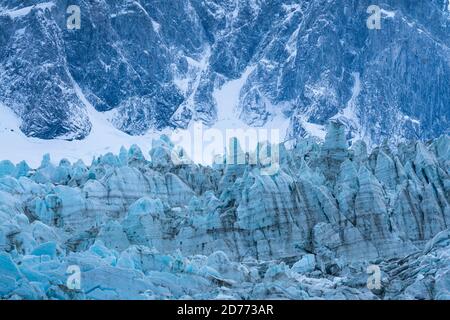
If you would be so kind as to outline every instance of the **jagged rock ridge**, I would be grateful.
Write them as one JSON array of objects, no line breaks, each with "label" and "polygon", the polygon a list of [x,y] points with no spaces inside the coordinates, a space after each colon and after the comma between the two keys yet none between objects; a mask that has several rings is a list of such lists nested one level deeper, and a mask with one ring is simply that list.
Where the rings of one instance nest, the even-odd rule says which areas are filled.
[{"label": "jagged rock ridge", "polygon": [[[227,82],[243,77],[243,84],[236,94],[239,98],[234,111],[248,125],[262,126],[279,114],[290,120],[290,135],[313,134],[331,118],[337,118],[346,123],[348,133],[353,139],[362,138],[368,143],[381,144],[386,137],[395,143],[404,138],[425,140],[449,133],[449,120],[450,12],[445,0],[413,1],[385,0],[378,3],[382,11],[381,30],[369,30],[366,26],[370,1],[348,0],[339,2],[322,0],[309,1],[273,0],[179,0],[167,2],[158,0],[120,1],[29,1],[0,0],[0,102],[13,110],[22,120],[21,130],[28,136],[43,138],[83,139],[89,134],[92,124],[83,96],[100,112],[109,112],[112,123],[121,130],[133,135],[144,134],[148,129],[171,127],[185,127],[192,121],[201,121],[211,126],[217,121],[220,104],[215,93]],[[80,30],[68,30],[66,26],[68,4],[77,4],[81,7],[82,23]]]}]

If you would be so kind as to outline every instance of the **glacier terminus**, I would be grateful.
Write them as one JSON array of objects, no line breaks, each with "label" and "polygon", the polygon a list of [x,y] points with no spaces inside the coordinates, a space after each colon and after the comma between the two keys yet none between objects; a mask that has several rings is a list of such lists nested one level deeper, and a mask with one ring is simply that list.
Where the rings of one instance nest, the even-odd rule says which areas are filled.
[{"label": "glacier terminus", "polygon": [[[0,0],[0,300],[439,300],[450,300],[450,0],[71,0]],[[186,305],[181,314],[213,315],[213,308]]]}]

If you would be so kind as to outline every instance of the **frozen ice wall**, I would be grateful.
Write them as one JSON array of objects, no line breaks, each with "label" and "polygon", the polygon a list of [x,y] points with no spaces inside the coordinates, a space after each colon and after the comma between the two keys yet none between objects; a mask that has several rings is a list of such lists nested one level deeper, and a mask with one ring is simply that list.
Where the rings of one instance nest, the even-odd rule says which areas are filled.
[{"label": "frozen ice wall", "polygon": [[[298,139],[293,149],[280,148],[280,171],[273,175],[262,175],[260,165],[223,163],[212,168],[194,164],[173,164],[171,156],[174,146],[165,138],[155,142],[149,156],[144,156],[139,148],[122,149],[118,155],[105,154],[88,165],[80,161],[73,163],[63,160],[57,165],[46,156],[38,168],[32,169],[25,163],[0,162],[0,298],[16,299],[97,299],[268,298],[310,299],[319,298],[402,298],[449,299],[450,251],[450,176],[450,138],[444,136],[429,142],[409,142],[401,144],[394,150],[384,145],[368,153],[364,142],[355,142],[348,148],[343,125],[337,121],[331,123],[324,144],[311,139]],[[375,264],[381,267],[383,290],[371,291],[366,286],[368,264]]]}]

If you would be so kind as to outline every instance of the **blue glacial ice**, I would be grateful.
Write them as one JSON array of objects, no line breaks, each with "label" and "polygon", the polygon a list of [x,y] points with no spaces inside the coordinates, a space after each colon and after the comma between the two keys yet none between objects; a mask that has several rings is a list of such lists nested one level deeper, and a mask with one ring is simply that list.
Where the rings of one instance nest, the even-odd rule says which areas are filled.
[{"label": "blue glacial ice", "polygon": [[[38,168],[32,169],[24,162],[15,165],[7,161],[0,162],[0,299],[269,299],[449,299],[450,279],[450,138],[445,135],[428,142],[404,142],[394,148],[384,144],[368,153],[364,142],[358,141],[348,147],[343,126],[338,122],[331,122],[325,142],[320,144],[313,138],[299,139],[292,149],[280,148],[280,171],[274,175],[263,175],[257,164],[227,164],[211,167],[194,164],[177,164],[171,161],[172,144],[165,138],[155,142],[147,158],[138,147],[122,148],[119,155],[109,154],[93,159],[91,164],[62,160],[58,165],[52,162],[50,156],[45,156]],[[368,289],[368,265],[377,265],[381,271],[381,289]],[[79,287],[71,287],[69,281],[79,268]]]}]

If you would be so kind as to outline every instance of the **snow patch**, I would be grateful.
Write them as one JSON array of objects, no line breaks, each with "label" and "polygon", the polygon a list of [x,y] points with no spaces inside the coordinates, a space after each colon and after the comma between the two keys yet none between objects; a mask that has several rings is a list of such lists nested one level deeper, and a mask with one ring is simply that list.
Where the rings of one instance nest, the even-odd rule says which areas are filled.
[{"label": "snow patch", "polygon": [[235,80],[230,81],[224,84],[221,88],[214,91],[213,96],[217,104],[217,116],[219,122],[229,120],[236,118],[236,109],[239,103],[240,93],[242,88],[246,82],[250,74],[255,70],[255,66],[249,66],[244,72],[240,78]]},{"label": "snow patch", "polygon": [[297,43],[300,29],[300,25],[294,32],[289,39],[285,46],[285,50],[287,51],[289,55],[288,60],[289,61],[297,56]]},{"label": "snow patch", "polygon": [[326,135],[326,130],[325,126],[308,122],[306,121],[302,121],[301,124],[302,126],[309,135],[315,137],[319,138],[320,140],[324,140]]},{"label": "snow patch", "polygon": [[416,119],[409,117],[411,116],[404,115],[403,118],[407,121],[409,121],[417,125],[420,125],[420,121]]},{"label": "snow patch", "polygon": [[285,12],[286,16],[286,17],[283,22],[284,24],[289,23],[294,15],[299,12],[302,12],[301,7],[299,4],[294,4],[286,5],[288,4],[283,4],[282,7]]},{"label": "snow patch", "polygon": [[161,25],[152,19],[151,22],[152,20],[152,25],[153,29],[156,33],[160,33],[159,32],[161,28]]},{"label": "snow patch", "polygon": [[353,72],[352,75],[354,79],[354,85],[352,89],[352,95],[350,99],[347,104],[347,106],[344,110],[344,115],[349,118],[354,119],[356,120],[357,118],[355,114],[356,104],[356,100],[358,97],[361,91],[361,86],[360,73],[358,72]]},{"label": "snow patch", "polygon": [[200,84],[203,73],[207,71],[209,65],[209,61],[211,54],[211,48],[207,47],[204,52],[200,61],[197,61],[190,57],[186,57],[189,66],[188,71],[186,76],[182,77],[178,77],[173,80],[178,89],[188,96],[187,98],[180,108],[182,108],[187,105],[188,107],[192,109],[194,102],[194,96]]},{"label": "snow patch", "polygon": [[357,99],[361,92],[361,81],[359,72],[353,72],[352,75],[354,79],[354,84],[352,89],[352,93],[351,97],[347,103],[346,107],[337,114],[330,119],[338,119],[350,126],[353,130],[356,135],[352,140],[358,139],[362,139],[362,134],[359,119],[357,115],[356,107],[357,107],[356,103]]},{"label": "snow patch", "polygon": [[383,17],[390,18],[394,18],[396,14],[396,12],[394,11],[390,11],[383,9],[382,10],[381,8],[380,13],[385,16]]},{"label": "snow patch", "polygon": [[53,2],[44,2],[46,3],[41,3],[34,5],[18,9],[10,10],[0,13],[0,15],[9,15],[11,19],[19,18],[23,17],[27,15],[34,9],[39,9],[43,10],[47,9],[51,9],[56,4]]},{"label": "snow patch", "polygon": [[135,13],[134,11],[130,10],[121,10],[120,12],[111,14],[110,17],[111,18],[116,18],[123,15],[129,15]]}]

